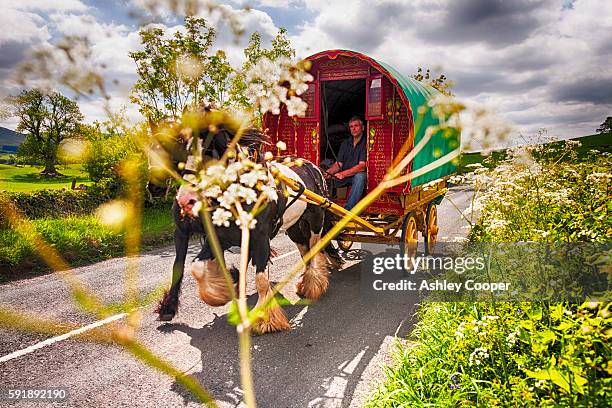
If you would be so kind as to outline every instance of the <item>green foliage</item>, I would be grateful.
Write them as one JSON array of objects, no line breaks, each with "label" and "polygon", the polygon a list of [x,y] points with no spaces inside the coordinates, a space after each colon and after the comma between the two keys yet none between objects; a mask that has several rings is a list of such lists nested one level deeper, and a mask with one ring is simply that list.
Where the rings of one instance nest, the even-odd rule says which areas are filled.
[{"label": "green foliage", "polygon": [[77,184],[92,184],[82,165],[70,165],[60,166],[59,171],[64,175],[51,178],[41,176],[40,171],[44,168],[32,166],[19,166],[4,164],[0,164],[0,191],[4,190],[11,192],[30,192],[38,190],[51,188],[55,189],[70,188],[74,178]]},{"label": "green foliage", "polygon": [[448,407],[453,406],[504,407],[559,406],[592,407],[602,406],[612,398],[612,365],[609,339],[612,328],[611,304],[585,304],[581,305],[525,303],[521,304],[499,303],[425,303],[420,310],[418,323],[408,344],[399,346],[395,354],[396,367],[387,369],[387,381],[381,386],[367,407],[424,406]]},{"label": "green foliage", "polygon": [[139,110],[148,121],[153,130],[164,120],[177,120],[186,108],[212,104],[218,107],[232,107],[253,110],[247,94],[246,73],[262,58],[268,58],[274,61],[281,57],[295,57],[295,51],[291,46],[285,29],[281,28],[272,42],[271,48],[261,48],[261,35],[257,32],[252,34],[244,51],[246,61],[238,71],[231,66],[224,51],[220,50],[213,55],[207,55],[215,37],[215,30],[207,24],[205,19],[187,16],[185,20],[184,29],[170,36],[162,28],[148,28],[140,31],[140,38],[145,50],[130,53],[130,57],[135,61],[139,78],[132,91],[131,100],[139,106]]},{"label": "green foliage", "polygon": [[119,181],[121,176],[120,171],[121,163],[128,159],[135,160],[140,163],[141,185],[146,184],[147,174],[146,170],[147,164],[146,155],[142,148],[143,142],[138,140],[139,133],[136,129],[118,128],[107,122],[101,123],[96,123],[92,126],[87,126],[85,132],[88,145],[84,167],[91,179],[96,182],[103,179],[113,179]]},{"label": "green foliage", "polygon": [[206,72],[208,79],[203,85],[204,87],[204,96],[217,107],[226,107],[230,102],[228,97],[231,87],[230,77],[234,74],[234,70],[228,62],[225,52],[222,50],[218,50],[215,55],[209,57]]},{"label": "green foliage", "polygon": [[[612,332],[612,303],[587,303],[582,304],[539,302],[530,303],[428,302],[420,306],[418,322],[408,344],[397,346],[395,366],[387,368],[385,381],[368,402],[369,407],[424,406],[533,407],[604,407],[612,398],[612,352],[609,343]],[[508,151],[509,156],[493,169],[479,168],[468,178],[478,192],[474,207],[481,212],[481,218],[471,234],[472,241],[507,242],[535,241],[542,242],[609,242],[611,235],[610,198],[612,159],[608,153],[591,152],[582,162],[577,160],[576,143],[571,143],[533,148],[532,152]]]},{"label": "green foliage", "polygon": [[612,236],[612,222],[610,200],[611,178],[612,158],[610,154],[592,153],[585,160],[578,163],[574,143],[566,142],[563,148],[563,161],[559,160],[560,154],[555,148],[545,147],[537,147],[534,153],[535,159],[528,152],[524,152],[505,161],[493,170],[477,170],[476,180],[488,178],[490,182],[480,199],[479,205],[483,208],[481,220],[473,232],[473,239],[484,241],[516,242],[521,241],[566,242],[608,242]]},{"label": "green foliage", "polygon": [[19,146],[18,155],[25,160],[31,163],[41,163],[45,165],[45,169],[43,173],[52,176],[56,173],[55,168],[58,158],[58,149],[62,141],[76,136],[83,117],[76,102],[56,92],[46,94],[37,89],[23,90],[19,95],[11,97],[10,101],[15,109],[15,115],[20,119],[16,130],[27,132],[26,140]]},{"label": "green foliage", "polygon": [[[118,194],[119,186],[116,181],[107,179],[87,188],[88,189],[83,191],[75,190],[66,190],[46,189],[28,193],[0,193],[6,196],[15,203],[20,210],[29,218],[57,217],[80,214],[88,214],[92,212],[101,204],[113,198]],[[2,218],[2,209],[0,209],[0,218]]]},{"label": "green foliage", "polygon": [[186,107],[199,105],[206,91],[203,86],[209,56],[207,54],[215,36],[215,30],[207,25],[206,19],[187,16],[185,20],[184,31],[178,31],[170,38],[163,29],[155,27],[142,29],[139,34],[144,50],[129,53],[130,57],[136,62],[138,78],[133,90],[130,100],[138,105],[143,116],[154,126],[164,119],[178,119]]},{"label": "green foliage", "polygon": [[[124,234],[110,230],[99,223],[94,216],[88,215],[80,216],[72,215],[65,217],[48,217],[32,221],[35,229],[47,242],[54,246],[63,257],[73,265],[79,265],[123,255],[125,251]],[[44,271],[48,269],[43,260],[38,257],[37,252],[33,245],[13,230],[0,228],[0,270],[4,271],[0,277],[0,281],[11,278],[23,276],[34,271]],[[168,205],[161,208],[146,208],[143,217],[143,223],[142,238],[145,245],[166,242],[170,242],[172,238],[173,223]]]}]

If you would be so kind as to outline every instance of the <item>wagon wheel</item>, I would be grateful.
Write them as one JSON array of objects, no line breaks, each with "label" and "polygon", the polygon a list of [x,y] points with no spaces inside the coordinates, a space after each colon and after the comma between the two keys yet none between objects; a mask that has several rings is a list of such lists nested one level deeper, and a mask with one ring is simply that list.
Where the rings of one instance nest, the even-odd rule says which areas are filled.
[{"label": "wagon wheel", "polygon": [[410,212],[405,216],[402,227],[402,231],[400,245],[400,253],[403,258],[405,254],[411,259],[415,257],[417,252],[418,238],[418,231],[416,219],[414,212]]},{"label": "wagon wheel", "polygon": [[437,241],[438,231],[439,231],[438,222],[437,207],[434,203],[429,203],[426,214],[424,239],[425,247],[425,255],[429,255],[434,252]]},{"label": "wagon wheel", "polygon": [[348,252],[352,246],[353,245],[353,241],[348,239],[342,239],[342,237],[348,235],[355,234],[356,231],[354,229],[350,228],[351,229],[345,229],[346,234],[342,234],[336,239],[338,244],[340,248],[343,252]]},{"label": "wagon wheel", "polygon": [[340,249],[344,252],[348,252],[352,246],[353,245],[353,241],[349,240],[346,240],[338,239],[337,242],[339,246]]}]

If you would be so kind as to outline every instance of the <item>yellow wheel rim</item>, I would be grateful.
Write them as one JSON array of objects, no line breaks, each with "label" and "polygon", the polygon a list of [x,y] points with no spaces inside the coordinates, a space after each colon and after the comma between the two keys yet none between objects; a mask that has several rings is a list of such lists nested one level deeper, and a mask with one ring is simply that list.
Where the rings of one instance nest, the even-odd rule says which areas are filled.
[{"label": "yellow wheel rim", "polygon": [[437,206],[432,204],[429,210],[428,216],[427,231],[426,230],[427,238],[427,246],[428,254],[433,253],[437,242],[437,238],[439,229],[438,225]]},{"label": "yellow wheel rim", "polygon": [[416,220],[414,216],[410,214],[410,217],[406,224],[405,247],[405,253],[408,257],[412,257],[416,256],[417,248],[418,236],[418,232]]}]

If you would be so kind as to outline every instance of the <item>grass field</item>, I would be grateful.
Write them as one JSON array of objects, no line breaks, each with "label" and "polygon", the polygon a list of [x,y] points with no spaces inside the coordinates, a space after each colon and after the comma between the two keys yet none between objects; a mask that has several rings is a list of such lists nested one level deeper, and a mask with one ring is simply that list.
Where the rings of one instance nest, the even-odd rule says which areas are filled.
[{"label": "grass field", "polygon": [[82,183],[87,185],[91,183],[86,172],[83,169],[82,165],[78,164],[59,166],[56,169],[65,176],[51,179],[44,178],[39,175],[43,168],[36,166],[27,166],[19,167],[11,165],[0,164],[0,191],[4,190],[14,192],[21,192],[34,191],[44,189],[48,189],[71,188],[72,178],[76,178],[77,185]]}]

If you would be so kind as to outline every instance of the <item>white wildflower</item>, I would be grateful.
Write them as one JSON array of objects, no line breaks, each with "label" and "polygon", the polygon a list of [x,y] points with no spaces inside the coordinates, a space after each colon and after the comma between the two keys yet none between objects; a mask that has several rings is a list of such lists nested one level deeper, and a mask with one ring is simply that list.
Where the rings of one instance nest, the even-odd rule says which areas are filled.
[{"label": "white wildflower", "polygon": [[541,388],[545,386],[546,384],[546,380],[542,379],[535,381],[535,387],[537,388]]},{"label": "white wildflower", "polygon": [[214,185],[203,191],[204,197],[216,199],[217,198],[223,193],[221,189],[218,185]]},{"label": "white wildflower", "polygon": [[258,172],[254,171],[250,171],[245,173],[240,176],[240,182],[248,187],[254,187],[257,183],[259,179],[259,175]]},{"label": "white wildflower", "polygon": [[251,204],[257,201],[257,196],[256,191],[250,188],[244,187],[240,189],[240,197],[244,199],[246,203],[247,204]]},{"label": "white wildflower", "polygon": [[518,340],[518,331],[516,330],[510,333],[509,333],[506,339],[506,342],[507,340],[509,346],[512,347],[515,345]]},{"label": "white wildflower", "polygon": [[267,185],[263,185],[261,188],[261,192],[265,194],[268,198],[269,200],[274,201],[276,202],[278,198],[278,194],[276,188],[274,188],[274,186]]},{"label": "white wildflower", "polygon": [[308,106],[297,97],[308,90],[308,83],[315,79],[306,72],[309,64],[301,63],[292,63],[288,58],[280,58],[275,61],[262,57],[246,74],[246,78],[248,86],[246,92],[250,99],[261,113],[271,112],[277,116],[280,112],[280,107],[282,103],[287,105],[289,115],[296,115],[303,116]]},{"label": "white wildflower", "polygon": [[201,210],[203,205],[202,201],[200,201],[198,200],[193,206],[191,211],[193,215],[197,215],[199,214]]},{"label": "white wildflower", "polygon": [[597,172],[589,174],[586,178],[588,183],[598,184],[609,183],[612,179],[612,174],[608,173]]},{"label": "white wildflower", "polygon": [[231,209],[233,204],[234,205],[237,201],[238,197],[237,194],[228,190],[228,191],[223,192],[222,196],[218,198],[218,201],[221,206],[227,209]]},{"label": "white wildflower", "polygon": [[206,170],[206,176],[211,177],[218,177],[224,173],[225,169],[225,167],[221,165],[210,165]]},{"label": "white wildflower", "polygon": [[276,147],[280,150],[283,151],[287,149],[286,143],[282,141],[280,141],[276,143]]},{"label": "white wildflower", "polygon": [[236,223],[239,227],[246,226],[250,229],[254,229],[257,222],[257,221],[250,213],[244,212],[240,212],[239,217],[236,221]]},{"label": "white wildflower", "polygon": [[220,226],[229,227],[230,225],[229,221],[232,216],[232,213],[222,208],[218,208],[213,212],[212,217],[212,221],[214,225]]},{"label": "white wildflower", "polygon": [[483,347],[478,347],[480,348],[477,348],[470,354],[469,359],[469,366],[473,366],[474,365],[478,366],[483,362],[481,361],[489,357],[488,349]]},{"label": "white wildflower", "polygon": [[244,200],[248,204],[254,203],[257,199],[257,195],[255,191],[251,188],[243,186],[239,184],[233,184],[229,186],[226,192],[227,193],[236,198],[240,198]]},{"label": "white wildflower", "polygon": [[307,103],[302,100],[302,99],[298,97],[292,96],[285,102],[287,107],[287,111],[289,116],[304,116],[306,112],[308,107]]},{"label": "white wildflower", "polygon": [[226,183],[232,183],[236,181],[238,177],[239,172],[243,169],[243,164],[240,162],[234,162],[227,167],[223,173],[222,180]]}]

